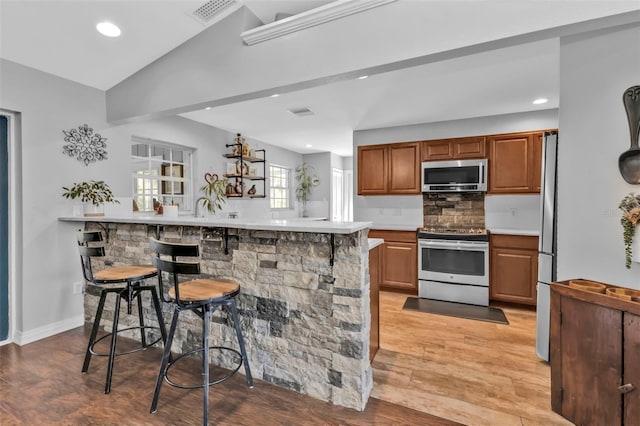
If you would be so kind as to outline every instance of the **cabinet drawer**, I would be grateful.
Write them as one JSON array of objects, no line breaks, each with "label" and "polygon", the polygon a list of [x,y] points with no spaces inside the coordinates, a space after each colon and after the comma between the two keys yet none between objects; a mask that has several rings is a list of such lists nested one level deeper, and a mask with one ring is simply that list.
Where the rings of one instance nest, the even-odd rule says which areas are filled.
[{"label": "cabinet drawer", "polygon": [[538,237],[536,236],[508,235],[492,234],[490,238],[491,238],[491,246],[495,248],[510,248],[530,250],[538,250]]},{"label": "cabinet drawer", "polygon": [[382,230],[378,230],[371,229],[369,232],[369,238],[381,238],[385,240],[385,242],[402,242],[417,243],[417,231],[404,231]]}]

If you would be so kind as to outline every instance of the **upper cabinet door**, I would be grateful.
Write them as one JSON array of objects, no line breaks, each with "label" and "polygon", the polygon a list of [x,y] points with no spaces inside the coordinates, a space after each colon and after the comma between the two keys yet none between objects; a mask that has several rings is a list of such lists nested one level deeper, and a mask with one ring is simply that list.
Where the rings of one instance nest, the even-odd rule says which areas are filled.
[{"label": "upper cabinet door", "polygon": [[421,181],[420,142],[408,142],[380,145],[358,146],[358,195],[384,195],[421,194]]},{"label": "upper cabinet door", "polygon": [[421,182],[420,175],[421,171],[420,154],[419,150],[420,148],[419,142],[389,144],[389,193],[394,194],[417,194],[421,193]]},{"label": "upper cabinet door", "polygon": [[387,145],[375,145],[371,146],[358,146],[358,195],[377,195],[386,194],[388,190],[388,150]]},{"label": "upper cabinet door", "polygon": [[458,159],[467,159],[486,158],[486,140],[485,136],[476,136],[472,137],[468,137],[448,139],[422,141],[422,161],[434,161]]},{"label": "upper cabinet door", "polygon": [[537,133],[533,135],[532,144],[532,148],[531,153],[532,157],[530,162],[532,166],[531,169],[531,183],[533,192],[540,193],[541,189],[541,177],[542,157],[543,137],[543,133]]},{"label": "upper cabinet door", "polygon": [[532,134],[519,134],[515,135],[501,135],[489,137],[489,146],[490,150],[489,155],[489,170],[490,174],[488,178],[490,193],[523,193],[532,192],[531,183],[530,163],[532,144]]},{"label": "upper cabinet door", "polygon": [[469,159],[486,158],[486,138],[483,136],[459,138],[453,140],[453,159]]},{"label": "upper cabinet door", "polygon": [[443,139],[441,140],[431,140],[422,142],[422,161],[429,161],[448,160],[453,158],[453,145],[451,139]]}]

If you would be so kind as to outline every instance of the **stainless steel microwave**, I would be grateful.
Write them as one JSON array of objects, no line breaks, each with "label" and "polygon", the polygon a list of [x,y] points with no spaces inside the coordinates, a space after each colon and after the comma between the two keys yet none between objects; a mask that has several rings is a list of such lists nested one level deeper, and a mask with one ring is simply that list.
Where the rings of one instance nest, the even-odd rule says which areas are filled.
[{"label": "stainless steel microwave", "polygon": [[422,163],[422,193],[437,192],[485,192],[487,189],[487,159],[474,159],[472,160],[432,161]]}]

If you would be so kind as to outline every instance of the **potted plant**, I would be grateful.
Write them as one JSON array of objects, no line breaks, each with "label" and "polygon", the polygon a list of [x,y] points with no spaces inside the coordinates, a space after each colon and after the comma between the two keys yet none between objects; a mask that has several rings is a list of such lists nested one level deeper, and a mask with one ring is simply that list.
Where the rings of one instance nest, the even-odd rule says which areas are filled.
[{"label": "potted plant", "polygon": [[631,267],[632,255],[632,245],[637,226],[640,224],[640,194],[637,195],[630,192],[620,203],[619,207],[622,211],[621,223],[623,227],[623,235],[625,247],[625,265],[628,270]]},{"label": "potted plant", "polygon": [[220,180],[216,174],[205,173],[205,184],[200,189],[205,195],[199,198],[196,202],[196,211],[193,213],[197,215],[197,206],[200,202],[210,213],[214,213],[218,210],[222,209],[222,205],[226,202],[226,188],[229,181],[225,178],[221,179]]},{"label": "potted plant", "polygon": [[310,175],[310,169],[313,170],[313,167],[306,164],[307,163],[303,163],[296,167],[296,179],[298,183],[296,190],[297,199],[302,202],[303,209],[302,210],[302,216],[307,217],[307,203],[311,188],[318,186],[320,184],[320,180],[317,175]]},{"label": "potted plant", "polygon": [[90,205],[94,206],[94,212],[84,212],[84,216],[104,216],[104,212],[99,212],[98,209],[106,202],[116,203],[120,202],[114,198],[111,190],[108,185],[103,181],[96,181],[92,180],[88,182],[75,183],[70,188],[66,187],[61,188],[64,190],[63,197],[71,199],[77,199],[86,205],[90,204]]}]

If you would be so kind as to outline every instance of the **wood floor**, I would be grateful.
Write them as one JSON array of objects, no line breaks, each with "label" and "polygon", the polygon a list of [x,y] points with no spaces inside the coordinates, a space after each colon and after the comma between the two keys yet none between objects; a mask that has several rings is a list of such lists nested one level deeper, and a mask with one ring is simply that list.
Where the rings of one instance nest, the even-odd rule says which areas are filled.
[{"label": "wood floor", "polygon": [[[402,310],[406,295],[381,292],[381,347],[374,360],[374,384],[372,395],[364,412],[338,407],[256,380],[255,389],[248,390],[243,375],[236,375],[229,381],[211,388],[210,424],[257,425],[499,425],[571,425],[550,410],[550,370],[547,364],[537,359],[534,353],[535,335],[535,315],[533,311],[505,308],[510,326]],[[87,328],[79,328],[22,347],[11,344],[0,347],[0,425],[97,424],[158,425],[167,424],[200,424],[202,420],[202,393],[200,389],[187,391],[164,385],[157,414],[148,413],[161,353],[158,348],[117,358],[111,394],[103,395],[106,366],[105,358],[94,358],[88,374],[80,374],[88,332]]]},{"label": "wood floor", "polygon": [[374,359],[374,384],[372,395],[377,398],[467,425],[572,425],[568,421],[550,410],[550,367],[535,356],[535,310],[502,307],[511,324],[507,325],[401,310],[407,296],[398,293],[380,292],[380,349]]},{"label": "wood floor", "polygon": [[[158,413],[148,414],[162,351],[156,348],[116,358],[111,394],[103,394],[107,358],[93,358],[88,374],[80,373],[89,331],[83,327],[22,346],[11,344],[0,347],[0,425],[194,425],[202,424],[202,389],[183,390],[164,385],[160,396]],[[211,388],[209,416],[209,424],[226,425],[420,425],[450,426],[456,423],[370,397],[365,411],[361,412],[333,405],[257,380],[254,389],[248,389],[244,375],[237,374],[230,380]],[[197,377],[200,368],[194,358],[191,372]],[[196,383],[202,379],[192,377],[190,383]]]}]

